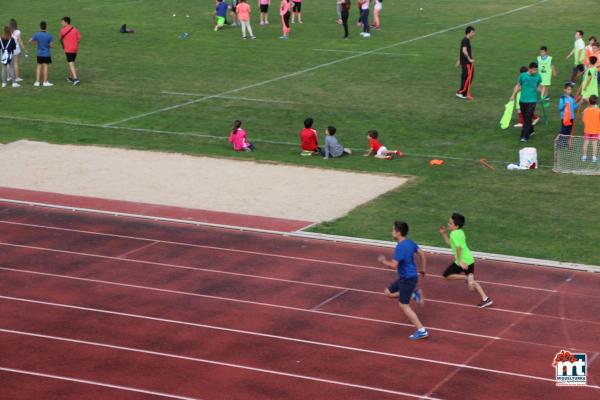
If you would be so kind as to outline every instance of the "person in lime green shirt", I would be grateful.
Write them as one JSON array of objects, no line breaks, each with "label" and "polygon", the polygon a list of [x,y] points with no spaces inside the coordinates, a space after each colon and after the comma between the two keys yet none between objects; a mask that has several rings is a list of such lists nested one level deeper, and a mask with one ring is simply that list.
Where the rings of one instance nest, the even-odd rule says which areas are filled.
[{"label": "person in lime green shirt", "polygon": [[589,67],[585,71],[583,77],[582,97],[587,101],[592,96],[599,96],[598,81],[598,74],[597,65],[596,65],[598,61],[596,56],[591,56],[589,59]]},{"label": "person in lime green shirt", "polygon": [[449,234],[448,236],[445,227],[440,226],[439,231],[446,243],[451,246],[454,257],[454,262],[444,271],[443,276],[449,280],[459,280],[466,281],[470,290],[476,290],[481,297],[481,301],[478,305],[479,309],[493,305],[493,301],[484,291],[481,286],[474,278],[475,261],[466,241],[466,236],[462,228],[465,223],[465,217],[461,214],[457,213],[453,213],[447,223]]},{"label": "person in lime green shirt", "polygon": [[546,46],[540,46],[540,54],[537,58],[538,67],[539,73],[542,79],[543,89],[541,93],[542,99],[549,100],[548,90],[551,85],[552,77],[557,77],[557,71],[552,57],[548,55]]}]

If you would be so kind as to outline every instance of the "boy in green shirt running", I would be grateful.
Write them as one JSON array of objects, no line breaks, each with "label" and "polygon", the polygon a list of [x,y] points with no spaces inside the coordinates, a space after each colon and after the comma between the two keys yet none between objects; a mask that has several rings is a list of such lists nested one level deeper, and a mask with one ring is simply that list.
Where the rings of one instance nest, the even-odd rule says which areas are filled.
[{"label": "boy in green shirt running", "polygon": [[458,213],[453,213],[449,219],[447,225],[450,234],[448,235],[444,227],[440,226],[439,231],[446,243],[451,246],[454,256],[455,261],[444,271],[443,276],[449,280],[461,280],[466,281],[470,290],[477,290],[482,300],[478,305],[479,309],[493,305],[492,299],[484,292],[481,286],[474,278],[474,259],[467,245],[465,233],[462,228],[465,222],[465,217]]},{"label": "boy in green shirt running", "polygon": [[552,77],[557,77],[557,71],[552,57],[547,54],[547,46],[540,46],[540,54],[537,58],[538,67],[539,73],[542,79],[542,83],[543,87],[542,89],[541,96],[543,100],[549,100],[548,92],[551,85]]}]

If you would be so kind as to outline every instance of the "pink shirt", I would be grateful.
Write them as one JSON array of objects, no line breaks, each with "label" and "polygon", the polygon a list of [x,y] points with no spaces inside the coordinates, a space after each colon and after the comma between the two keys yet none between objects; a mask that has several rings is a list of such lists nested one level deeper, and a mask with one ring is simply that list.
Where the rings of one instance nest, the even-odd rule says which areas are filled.
[{"label": "pink shirt", "polygon": [[280,15],[282,16],[289,12],[291,6],[289,2],[285,0],[282,0],[282,2],[280,8]]},{"label": "pink shirt", "polygon": [[242,151],[249,146],[245,130],[239,127],[235,133],[232,131],[229,138],[229,142],[233,144],[233,149],[236,151]]},{"label": "pink shirt", "polygon": [[247,3],[240,3],[236,6],[236,10],[239,20],[244,21],[248,21],[250,18],[251,6]]}]

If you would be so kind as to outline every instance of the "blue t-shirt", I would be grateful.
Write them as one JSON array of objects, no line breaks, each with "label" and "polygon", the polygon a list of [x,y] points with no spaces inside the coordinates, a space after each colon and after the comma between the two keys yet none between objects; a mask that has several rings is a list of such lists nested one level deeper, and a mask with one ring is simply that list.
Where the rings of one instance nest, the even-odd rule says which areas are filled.
[{"label": "blue t-shirt", "polygon": [[415,253],[419,250],[419,246],[413,241],[409,239],[405,239],[397,244],[394,255],[394,259],[399,263],[397,269],[399,277],[405,279],[416,278],[418,275],[414,257]]},{"label": "blue t-shirt", "polygon": [[226,17],[226,14],[228,6],[227,5],[225,1],[223,1],[216,5],[216,16],[221,17]]},{"label": "blue t-shirt", "polygon": [[32,40],[37,42],[37,57],[51,57],[50,43],[51,45],[53,38],[49,33],[44,31],[40,31],[33,35]]}]

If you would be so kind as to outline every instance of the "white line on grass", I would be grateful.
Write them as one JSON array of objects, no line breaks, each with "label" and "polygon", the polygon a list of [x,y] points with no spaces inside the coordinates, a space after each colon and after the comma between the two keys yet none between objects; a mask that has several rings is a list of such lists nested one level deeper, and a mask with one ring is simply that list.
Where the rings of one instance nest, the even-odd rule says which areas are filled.
[{"label": "white line on grass", "polygon": [[[325,49],[315,48],[317,49],[312,49],[313,51],[324,52],[331,52],[346,53],[361,54],[365,52],[363,51],[340,50],[336,49]],[[419,56],[419,54],[403,53],[392,53],[376,52],[378,53],[373,53],[376,54],[380,55],[401,56]]]},{"label": "white line on grass", "polygon": [[[255,367],[200,358],[147,350],[139,348],[135,348],[115,345],[104,343],[81,340],[67,338],[6,329],[0,329],[0,332],[46,339],[50,340],[67,342],[111,349],[150,355],[194,362],[227,367],[268,374],[334,385],[384,393],[410,397],[419,399],[440,400],[440,399],[424,395],[420,395],[381,388],[328,379],[321,378],[313,376],[303,375]],[[545,380],[554,381],[550,379],[543,379]],[[181,398],[185,400],[190,398]]]},{"label": "white line on grass", "polygon": [[[197,398],[179,396],[161,392],[152,391],[136,388],[99,382],[97,381],[87,380],[64,376],[30,371],[26,370],[3,367],[0,367],[0,371],[8,372],[25,375],[47,378],[52,379],[72,382],[121,390],[126,391],[146,394],[155,396],[181,400],[201,400]],[[0,329],[1,332],[20,334],[24,335],[24,333],[2,329]],[[29,336],[39,336],[37,335],[33,335],[29,334]]]},{"label": "white line on grass", "polygon": [[[214,98],[226,99],[239,100],[259,102],[275,103],[288,104],[299,104],[298,102],[281,100],[262,99],[242,97],[232,96],[217,96]],[[180,96],[197,97],[201,97],[212,96],[207,94],[192,93],[178,92],[162,91],[161,94]]]},{"label": "white line on grass", "polygon": [[435,32],[398,42],[358,54],[353,55],[321,64],[298,71],[242,87],[230,90],[214,95],[208,96],[152,111],[133,116],[104,124],[103,126],[108,127],[117,125],[126,122],[143,118],[168,111],[179,109],[183,107],[226,95],[261,86],[294,77],[326,67],[369,55],[384,50],[436,36],[463,27],[467,25],[485,21],[495,18],[507,15],[530,8],[548,1],[549,0],[541,0],[534,3],[490,16],[476,20],[471,21]]},{"label": "white line on grass", "polygon": [[103,4],[90,7],[83,8],[82,10],[93,10],[101,8],[110,7],[116,7],[120,6],[136,4],[142,3],[145,1],[143,0],[136,0],[134,1],[130,1],[126,2],[116,3]]}]

